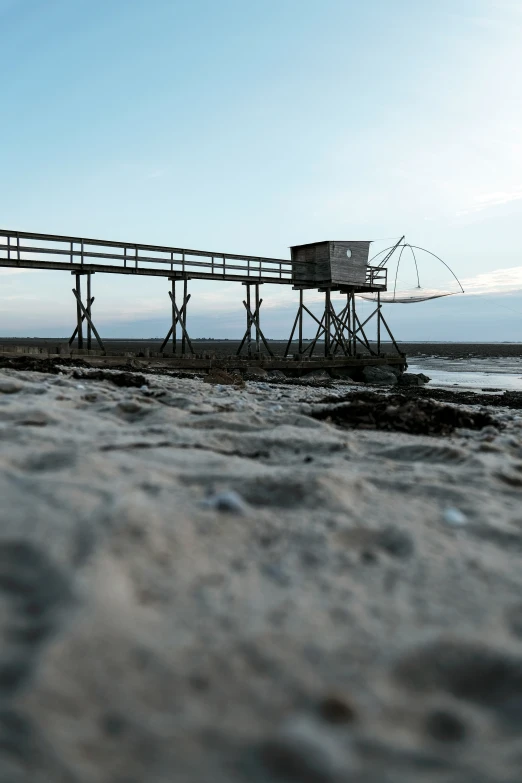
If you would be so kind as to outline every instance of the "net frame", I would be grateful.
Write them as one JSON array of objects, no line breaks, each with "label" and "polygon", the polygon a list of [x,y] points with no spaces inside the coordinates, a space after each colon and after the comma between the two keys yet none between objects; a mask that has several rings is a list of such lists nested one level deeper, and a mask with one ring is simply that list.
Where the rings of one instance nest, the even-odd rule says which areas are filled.
[{"label": "net frame", "polygon": [[[402,241],[406,238],[403,235],[396,244],[380,251],[371,258],[369,262],[370,266],[381,255],[386,254],[382,260],[375,265],[381,268],[388,263],[398,248],[401,248],[398,258],[394,281],[393,295],[382,292],[380,296],[382,302],[391,304],[395,303],[408,304],[426,301],[453,295],[460,293],[465,293],[464,289],[460,281],[449,265],[439,256],[425,248]],[[401,259],[406,248],[410,249],[413,258],[417,280],[417,290],[423,290],[420,281],[419,267],[415,250],[419,250],[428,254],[435,258],[446,267],[459,285],[461,291],[441,291],[433,290],[429,293],[415,295],[411,293],[403,292],[397,292],[397,282]],[[377,301],[377,295],[358,294],[359,298],[371,301]]]}]

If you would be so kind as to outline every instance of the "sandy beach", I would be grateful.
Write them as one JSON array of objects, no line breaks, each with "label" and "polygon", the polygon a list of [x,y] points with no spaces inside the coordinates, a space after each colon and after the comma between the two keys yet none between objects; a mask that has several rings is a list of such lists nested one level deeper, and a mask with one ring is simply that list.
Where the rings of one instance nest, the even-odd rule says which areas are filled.
[{"label": "sandy beach", "polygon": [[521,567],[522,416],[510,407],[457,407],[440,414],[441,402],[429,403],[428,421],[445,421],[445,435],[412,435],[406,397],[381,406],[373,421],[345,413],[361,387],[336,382],[334,388],[249,381],[238,387],[157,375],[138,386],[121,386],[66,367],[60,374],[0,370],[2,519],[0,553],[3,646],[1,663],[0,780],[92,783],[198,781],[237,783],[274,781],[345,782],[461,781],[511,783],[518,779],[522,761],[519,733],[522,716],[522,576]]}]

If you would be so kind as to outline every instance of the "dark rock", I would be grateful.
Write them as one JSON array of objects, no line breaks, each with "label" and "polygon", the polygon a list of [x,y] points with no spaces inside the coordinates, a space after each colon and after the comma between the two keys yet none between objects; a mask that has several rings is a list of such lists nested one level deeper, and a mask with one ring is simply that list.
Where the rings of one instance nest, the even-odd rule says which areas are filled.
[{"label": "dark rock", "polygon": [[522,657],[476,642],[452,640],[440,640],[420,648],[404,657],[396,668],[396,676],[407,687],[422,691],[445,691],[458,698],[492,710],[510,723],[518,725],[522,724]]},{"label": "dark rock", "polygon": [[254,366],[247,368],[244,374],[244,379],[252,381],[265,380],[267,379],[268,373],[264,368]]},{"label": "dark rock", "polygon": [[342,379],[346,383],[356,383],[353,379],[354,369],[347,367],[333,367],[330,371],[333,378]]},{"label": "dark rock", "polygon": [[44,359],[26,355],[14,357],[0,356],[0,368],[10,368],[19,371],[33,371],[54,374],[59,374],[64,366],[69,367],[79,367],[90,368],[90,364],[79,358],[72,359],[63,357],[49,358]]},{"label": "dark rock", "polygon": [[128,387],[139,388],[146,385],[146,378],[141,374],[130,372],[111,372],[103,370],[96,370],[88,372],[75,371],[73,373],[73,378],[85,380],[108,381],[119,387]]},{"label": "dark rock", "polygon": [[427,733],[436,740],[443,742],[457,742],[461,741],[465,738],[467,733],[466,726],[463,720],[455,713],[446,709],[434,709],[428,713],[425,725]]},{"label": "dark rock", "polygon": [[387,367],[368,366],[363,368],[362,373],[365,383],[376,385],[391,386],[397,384],[397,376],[392,370]]},{"label": "dark rock", "polygon": [[400,386],[423,386],[432,379],[421,373],[417,374],[409,373],[405,373],[398,377],[398,382]]},{"label": "dark rock", "polygon": [[286,375],[283,371],[275,369],[276,370],[271,370],[267,372],[268,376],[267,380],[278,379],[286,379]]},{"label": "dark rock", "polygon": [[430,399],[413,397],[402,394],[384,395],[367,391],[349,393],[341,402],[311,412],[311,416],[316,419],[325,420],[346,428],[360,428],[387,430],[421,434],[439,435],[452,433],[456,428],[481,429],[487,425],[500,426],[492,415],[485,411],[470,412],[459,408],[440,404]]},{"label": "dark rock", "polygon": [[356,711],[354,707],[344,695],[330,694],[322,700],[319,706],[319,712],[322,718],[326,721],[335,724],[351,723],[356,717]]},{"label": "dark rock", "polygon": [[331,377],[327,369],[315,369],[311,371],[302,375],[301,379],[309,381],[331,381]]},{"label": "dark rock", "polygon": [[383,550],[394,557],[401,558],[407,558],[411,556],[415,550],[413,539],[409,532],[400,529],[394,526],[388,526],[378,533],[376,540],[377,545]]},{"label": "dark rock", "polygon": [[212,368],[204,378],[204,382],[217,385],[233,385],[243,387],[245,384],[244,380],[241,375],[234,373],[230,373],[223,369],[217,368]]}]

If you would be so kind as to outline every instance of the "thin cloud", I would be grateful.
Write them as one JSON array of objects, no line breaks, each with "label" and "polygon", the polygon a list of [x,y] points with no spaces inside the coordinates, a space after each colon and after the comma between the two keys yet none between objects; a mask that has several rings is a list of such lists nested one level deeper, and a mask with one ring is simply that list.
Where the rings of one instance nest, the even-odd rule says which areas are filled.
[{"label": "thin cloud", "polygon": [[478,212],[494,207],[520,200],[522,200],[522,189],[516,189],[511,191],[501,191],[477,195],[474,200],[473,204],[465,209],[458,211],[457,216],[465,215]]},{"label": "thin cloud", "polygon": [[465,293],[471,295],[508,293],[522,290],[522,266],[506,268],[480,274],[470,278],[462,279],[462,283]]}]

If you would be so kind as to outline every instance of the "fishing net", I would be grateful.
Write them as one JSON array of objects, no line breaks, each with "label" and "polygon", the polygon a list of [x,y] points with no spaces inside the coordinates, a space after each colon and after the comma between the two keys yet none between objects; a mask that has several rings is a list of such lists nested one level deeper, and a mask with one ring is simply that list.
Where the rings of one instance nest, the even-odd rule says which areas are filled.
[{"label": "fishing net", "polygon": [[[406,243],[404,235],[396,244],[381,251],[372,257],[369,262],[369,266],[387,267],[389,273],[388,277],[393,279],[393,290],[389,290],[380,294],[381,303],[411,304],[449,296],[464,292],[462,285],[452,269],[440,257],[424,248]],[[458,285],[458,290],[450,290],[446,287],[442,288],[421,285],[421,281],[419,260],[422,259],[423,273],[425,269],[425,254],[440,263],[451,273],[454,284]],[[406,258],[409,260],[415,283],[414,287],[401,290],[398,289],[398,283],[404,281],[398,275],[403,273]],[[366,294],[358,294],[359,298],[371,301],[377,301],[378,297],[376,293],[368,293]],[[407,250],[407,255],[403,258],[404,250]]]}]

